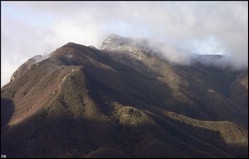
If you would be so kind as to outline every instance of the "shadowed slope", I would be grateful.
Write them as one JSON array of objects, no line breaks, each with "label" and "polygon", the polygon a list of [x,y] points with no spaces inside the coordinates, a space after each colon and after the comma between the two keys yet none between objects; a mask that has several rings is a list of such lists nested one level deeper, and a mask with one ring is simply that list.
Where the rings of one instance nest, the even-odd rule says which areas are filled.
[{"label": "shadowed slope", "polygon": [[[234,93],[230,99],[230,92],[237,92],[231,84],[241,83],[240,72],[226,71],[205,66],[174,66],[145,52],[137,47],[135,52],[144,57],[143,59],[137,59],[129,54],[134,46],[130,46],[128,51],[120,57],[119,51],[109,52],[106,46],[105,51],[73,43],[69,43],[54,51],[48,59],[35,63],[23,65],[15,75],[15,79],[3,87],[1,92],[3,104],[1,108],[4,118],[2,125],[6,125],[6,129],[1,129],[1,151],[9,157],[247,157],[248,138],[245,124],[248,122],[244,104],[238,104]],[[7,104],[12,100],[14,104]]]}]

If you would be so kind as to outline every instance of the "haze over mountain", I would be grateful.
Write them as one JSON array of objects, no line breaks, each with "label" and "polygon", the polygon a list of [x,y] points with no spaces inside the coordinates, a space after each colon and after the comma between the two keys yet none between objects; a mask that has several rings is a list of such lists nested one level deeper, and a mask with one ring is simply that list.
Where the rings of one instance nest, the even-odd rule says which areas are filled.
[{"label": "haze over mountain", "polygon": [[[234,70],[229,67],[222,68],[211,65],[202,64],[200,59],[210,58],[209,56],[194,57],[191,65],[179,65],[168,61],[152,50],[146,41],[126,38],[113,34],[103,42],[100,49],[90,46],[86,46],[70,42],[57,49],[45,57],[41,56],[35,56],[20,66],[13,74],[10,82],[1,88],[1,153],[11,157],[248,157],[248,69]],[[211,56],[211,58],[222,58],[218,56]]]},{"label": "haze over mountain", "polygon": [[47,54],[70,41],[76,43],[87,45],[92,45],[97,48],[101,48],[101,43],[112,33],[127,37],[145,37],[149,39],[150,46],[157,51],[163,52],[165,57],[170,60],[180,64],[184,63],[189,64],[189,57],[192,53],[199,54],[209,54],[226,55],[227,58],[222,59],[219,65],[224,64],[231,63],[234,68],[248,67],[248,1],[192,1],[188,2],[180,1],[159,1],[143,2],[109,1],[104,2],[98,1],[64,1],[60,2],[46,1],[28,1],[24,2],[12,1],[1,1],[1,87],[8,82],[13,72],[23,63],[33,56],[40,54],[42,55]]}]

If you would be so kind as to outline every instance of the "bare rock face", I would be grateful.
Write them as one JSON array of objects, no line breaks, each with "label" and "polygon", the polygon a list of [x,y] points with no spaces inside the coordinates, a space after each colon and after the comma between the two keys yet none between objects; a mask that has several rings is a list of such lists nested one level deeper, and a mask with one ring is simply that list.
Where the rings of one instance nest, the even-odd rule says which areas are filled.
[{"label": "bare rock face", "polygon": [[[248,157],[248,75],[247,70],[239,70],[235,71],[228,68],[219,68],[198,63],[186,66],[170,64],[153,53],[146,40],[126,38],[113,34],[103,42],[101,49],[73,43],[68,43],[52,52],[47,56],[35,56],[26,62],[13,74],[11,82],[1,88],[1,152],[9,157],[108,157],[132,157],[169,157]],[[204,61],[206,56],[201,57]]]}]

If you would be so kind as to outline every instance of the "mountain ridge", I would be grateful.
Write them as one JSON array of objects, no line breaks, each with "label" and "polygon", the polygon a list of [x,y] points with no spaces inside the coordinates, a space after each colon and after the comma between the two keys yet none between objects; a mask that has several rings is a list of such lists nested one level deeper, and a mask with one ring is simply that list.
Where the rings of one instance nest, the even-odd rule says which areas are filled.
[{"label": "mountain ridge", "polygon": [[[150,54],[136,46],[135,51],[128,49],[129,53],[121,44],[121,51],[117,48],[109,50],[107,48],[98,50],[99,49],[69,42],[56,50],[45,59],[36,63],[28,61],[21,66],[13,75],[14,79],[1,89],[1,151],[9,157],[248,157],[248,126],[248,109],[246,105],[248,101],[248,73],[244,71],[235,71],[227,69],[221,69],[200,64],[187,66],[173,65],[164,60]],[[136,55],[145,57],[139,60]],[[134,48],[132,44],[129,48]]]}]

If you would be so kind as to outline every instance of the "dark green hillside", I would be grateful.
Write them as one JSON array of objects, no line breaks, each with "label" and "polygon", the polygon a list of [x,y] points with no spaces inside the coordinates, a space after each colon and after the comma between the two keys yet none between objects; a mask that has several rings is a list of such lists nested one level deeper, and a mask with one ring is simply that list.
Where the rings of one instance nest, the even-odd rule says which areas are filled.
[{"label": "dark green hillside", "polygon": [[[243,71],[234,71],[227,69],[221,69],[200,64],[185,66],[173,65],[147,52],[139,45],[129,45],[130,41],[121,37],[113,36],[104,42],[101,50],[73,43],[69,43],[51,53],[49,58],[38,63],[26,62],[14,74],[11,82],[4,86],[1,91],[1,153],[11,157],[75,157],[79,158],[86,157],[119,157],[168,157],[248,157],[248,106],[248,74]],[[119,42],[113,42],[118,38]]]}]

